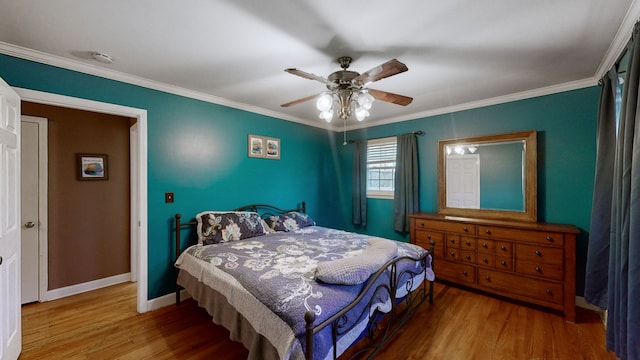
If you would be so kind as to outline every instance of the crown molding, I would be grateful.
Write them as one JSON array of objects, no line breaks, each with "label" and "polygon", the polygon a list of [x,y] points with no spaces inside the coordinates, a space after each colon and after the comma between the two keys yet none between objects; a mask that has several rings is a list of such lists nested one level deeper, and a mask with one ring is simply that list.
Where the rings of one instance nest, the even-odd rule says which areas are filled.
[{"label": "crown molding", "polygon": [[614,66],[622,54],[626,51],[626,47],[632,34],[636,22],[639,21],[640,15],[640,0],[633,0],[633,1],[614,38],[594,77],[597,79],[601,79],[608,70]]},{"label": "crown molding", "polygon": [[[389,118],[382,121],[363,123],[347,126],[347,130],[354,130],[374,126],[378,126],[405,121],[413,120],[445,114],[453,113],[478,108],[543,96],[568,91],[584,88],[597,85],[598,79],[594,78],[585,79],[541,88],[487,99],[439,108],[419,113],[411,114],[411,116]],[[342,131],[338,129],[336,131]]]}]

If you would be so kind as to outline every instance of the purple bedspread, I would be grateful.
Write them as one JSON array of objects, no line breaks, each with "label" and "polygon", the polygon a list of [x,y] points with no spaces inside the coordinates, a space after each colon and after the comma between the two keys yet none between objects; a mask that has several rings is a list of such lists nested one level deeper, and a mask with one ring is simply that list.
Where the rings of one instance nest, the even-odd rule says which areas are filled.
[{"label": "purple bedspread", "polygon": [[[335,285],[316,281],[314,274],[318,263],[349,257],[357,256],[367,247],[370,236],[313,226],[291,232],[280,232],[243,240],[204,246],[195,246],[186,250],[193,256],[209,263],[231,275],[246,289],[287,323],[304,346],[305,325],[304,314],[311,309],[316,315],[316,325],[339,311],[355,299],[367,282],[357,285]],[[322,359],[328,355],[331,345],[330,333],[323,331],[316,339],[314,347],[314,359]],[[397,241],[397,256],[421,257],[426,253],[422,247]],[[417,274],[423,271],[418,263],[406,260],[403,265]]]}]

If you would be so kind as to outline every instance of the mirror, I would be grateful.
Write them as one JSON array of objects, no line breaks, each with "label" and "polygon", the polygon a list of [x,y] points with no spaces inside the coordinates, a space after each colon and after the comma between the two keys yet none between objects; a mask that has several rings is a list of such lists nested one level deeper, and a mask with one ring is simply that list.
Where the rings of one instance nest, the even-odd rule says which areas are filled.
[{"label": "mirror", "polygon": [[445,140],[440,140],[438,147],[438,212],[442,215],[537,222],[537,138],[535,130],[521,132]]}]

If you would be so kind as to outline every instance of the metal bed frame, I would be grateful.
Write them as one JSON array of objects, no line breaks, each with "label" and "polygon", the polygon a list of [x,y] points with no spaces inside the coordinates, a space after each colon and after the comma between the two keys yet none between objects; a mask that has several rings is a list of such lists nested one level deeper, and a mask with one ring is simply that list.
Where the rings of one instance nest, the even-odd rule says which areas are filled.
[{"label": "metal bed frame", "polygon": [[[313,347],[315,334],[327,327],[331,327],[333,350],[333,358],[337,359],[337,340],[368,316],[368,323],[367,329],[358,342],[349,347],[349,359],[365,357],[370,360],[385,346],[426,300],[431,304],[433,303],[433,281],[427,280],[426,271],[419,273],[406,270],[398,274],[397,265],[399,261],[407,259],[421,263],[421,269],[426,269],[430,257],[433,253],[434,242],[421,258],[401,257],[390,260],[370,277],[367,284],[353,302],[331,317],[319,324],[314,324],[316,317],[313,311],[309,311],[305,314],[306,330],[306,351],[305,356],[307,360],[313,360]],[[263,218],[274,215],[294,211],[306,213],[306,205],[304,201],[296,209],[285,210],[266,204],[253,204],[237,208],[231,211],[251,211],[260,213]],[[181,228],[196,225],[196,221],[182,222],[180,214],[175,214],[175,234],[176,260],[182,251]],[[391,301],[391,310],[387,313],[383,313],[376,308],[372,311],[374,300],[377,296],[387,296],[396,301]],[[350,314],[350,310],[362,301],[369,302],[359,314]],[[379,285],[372,289],[377,279],[385,274],[389,274],[387,283]],[[413,278],[418,275],[424,276],[419,287],[413,290]],[[401,299],[396,299],[396,292],[404,285],[407,295]],[[180,305],[180,292],[181,288],[176,282],[176,304]],[[402,279],[406,274],[410,280],[402,284],[398,284],[398,279]],[[176,278],[179,271],[176,267]],[[365,300],[366,295],[370,298]]]}]

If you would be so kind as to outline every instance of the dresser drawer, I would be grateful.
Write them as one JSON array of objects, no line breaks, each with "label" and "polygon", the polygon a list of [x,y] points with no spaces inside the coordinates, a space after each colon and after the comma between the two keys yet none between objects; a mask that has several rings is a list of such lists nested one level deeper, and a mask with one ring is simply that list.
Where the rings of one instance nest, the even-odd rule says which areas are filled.
[{"label": "dresser drawer", "polygon": [[460,248],[460,237],[459,235],[451,234],[447,233],[445,236],[445,241],[448,249],[449,248]]},{"label": "dresser drawer", "polygon": [[561,281],[564,277],[563,271],[564,271],[562,264],[549,264],[538,262],[531,262],[527,261],[517,260],[516,263],[516,272],[524,274],[537,276]]},{"label": "dresser drawer", "polygon": [[445,257],[446,259],[452,261],[461,259],[460,258],[460,250],[455,248],[447,248],[446,251]]},{"label": "dresser drawer", "polygon": [[516,262],[521,260],[540,263],[555,264],[563,264],[564,254],[563,249],[539,246],[534,245],[516,244],[516,250],[515,254]]},{"label": "dresser drawer", "polygon": [[481,287],[485,287],[519,295],[556,304],[563,304],[563,285],[559,283],[529,278],[508,273],[480,268],[478,268],[478,283]]},{"label": "dresser drawer", "polygon": [[436,277],[445,280],[449,280],[457,282],[469,283],[474,284],[476,281],[475,272],[475,268],[471,265],[460,263],[455,263],[444,261],[438,263],[434,266],[434,270]]},{"label": "dresser drawer", "polygon": [[507,228],[492,226],[478,225],[478,235],[480,236],[494,238],[507,239],[511,240],[516,239],[545,245],[558,246],[564,246],[564,238],[562,233],[549,232],[541,231],[525,230],[513,228]]},{"label": "dresser drawer", "polygon": [[494,267],[495,265],[495,256],[491,254],[482,253],[478,253],[477,258],[477,264],[485,266]]},{"label": "dresser drawer", "polygon": [[493,254],[495,250],[495,243],[493,240],[483,239],[477,239],[477,251],[480,252],[485,253],[489,253]]},{"label": "dresser drawer", "polygon": [[496,241],[495,244],[495,253],[500,256],[512,256],[513,252],[513,243],[509,242],[500,241]]},{"label": "dresser drawer", "polygon": [[460,259],[461,261],[475,264],[476,262],[476,255],[475,251],[464,250],[460,250],[460,255],[461,253]]},{"label": "dresser drawer", "polygon": [[476,225],[472,224],[461,223],[444,221],[433,220],[429,220],[416,218],[415,223],[416,229],[431,229],[440,231],[460,233],[463,234],[476,235]]},{"label": "dresser drawer", "polygon": [[425,248],[429,248],[432,240],[434,243],[434,257],[443,258],[445,249],[444,242],[444,234],[440,232],[435,232],[428,230],[415,230],[415,243]]},{"label": "dresser drawer", "polygon": [[499,269],[504,270],[512,271],[513,269],[513,259],[510,257],[496,256],[495,259],[495,267]]},{"label": "dresser drawer", "polygon": [[471,237],[461,236],[460,239],[460,248],[465,250],[476,251],[476,238]]}]

